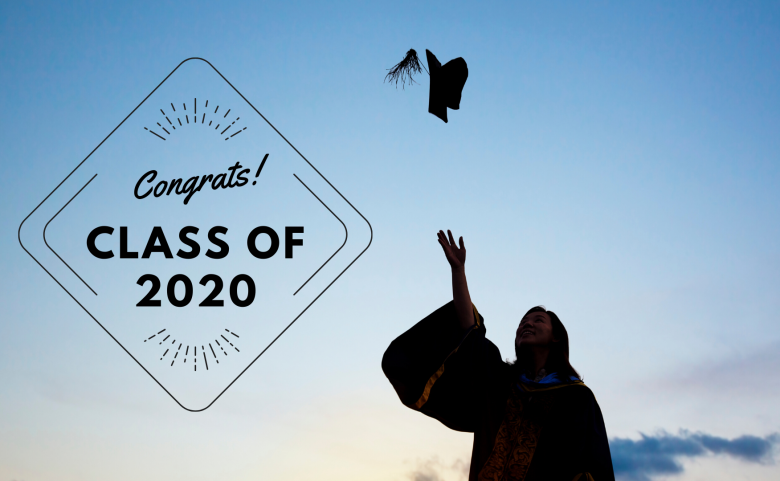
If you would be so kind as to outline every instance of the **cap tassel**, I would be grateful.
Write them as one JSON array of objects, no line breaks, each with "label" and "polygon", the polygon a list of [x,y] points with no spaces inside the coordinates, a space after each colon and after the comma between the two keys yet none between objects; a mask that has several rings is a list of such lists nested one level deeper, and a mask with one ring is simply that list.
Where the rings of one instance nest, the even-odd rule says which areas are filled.
[{"label": "cap tassel", "polygon": [[402,88],[404,88],[408,78],[410,85],[416,83],[413,79],[413,74],[422,72],[421,67],[425,68],[420,62],[417,53],[414,49],[410,49],[406,54],[403,60],[390,69],[385,78],[385,82],[395,82],[397,89],[397,84],[399,80],[402,82]]}]

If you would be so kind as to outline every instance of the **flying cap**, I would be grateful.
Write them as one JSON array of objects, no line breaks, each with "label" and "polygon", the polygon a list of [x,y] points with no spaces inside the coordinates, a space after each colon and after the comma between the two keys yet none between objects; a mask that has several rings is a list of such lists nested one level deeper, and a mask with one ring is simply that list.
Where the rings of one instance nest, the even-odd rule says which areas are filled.
[{"label": "flying cap", "polygon": [[429,108],[429,112],[447,123],[447,108],[458,110],[464,85],[468,76],[468,68],[465,60],[460,57],[454,59],[442,65],[433,53],[426,49],[428,68],[430,75]]}]

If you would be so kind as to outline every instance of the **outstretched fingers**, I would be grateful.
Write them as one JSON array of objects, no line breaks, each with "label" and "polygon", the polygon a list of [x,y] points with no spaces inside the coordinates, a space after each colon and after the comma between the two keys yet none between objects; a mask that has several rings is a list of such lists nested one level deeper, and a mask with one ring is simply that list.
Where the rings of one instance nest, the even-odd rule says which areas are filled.
[{"label": "outstretched fingers", "polygon": [[450,245],[455,246],[457,245],[452,234],[450,230],[448,228],[448,232],[447,230]]},{"label": "outstretched fingers", "polygon": [[458,240],[457,244],[452,233],[449,229],[446,235],[441,229],[437,234],[438,240],[442,247],[448,247],[456,249],[459,247],[461,249],[465,249],[465,246],[462,235]]}]

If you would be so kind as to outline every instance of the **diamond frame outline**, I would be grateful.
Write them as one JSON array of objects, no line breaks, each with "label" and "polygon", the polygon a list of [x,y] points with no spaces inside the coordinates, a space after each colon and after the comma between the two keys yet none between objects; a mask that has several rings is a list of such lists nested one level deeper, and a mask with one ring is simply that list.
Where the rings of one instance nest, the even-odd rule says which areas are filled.
[{"label": "diamond frame outline", "polygon": [[[362,213],[305,157],[255,106],[208,61],[199,57],[189,57],[181,62],[139,103],[98,145],[56,186],[20,223],[17,234],[18,240],[21,247],[105,332],[181,407],[190,412],[202,412],[209,408],[301,317],[366,251],[370,246],[373,240],[373,229],[370,223]],[[65,287],[26,248],[21,239],[21,230],[24,224],[98,149],[112,135],[122,126],[127,119],[134,114],[163,83],[185,63],[192,60],[199,60],[205,63],[215,71],[252,109],[339,195],[368,225],[370,233],[369,241],[365,248],[312,300],[259,354],[205,407],[198,409],[191,409],[186,407],[147,370],[106,328]]]}]

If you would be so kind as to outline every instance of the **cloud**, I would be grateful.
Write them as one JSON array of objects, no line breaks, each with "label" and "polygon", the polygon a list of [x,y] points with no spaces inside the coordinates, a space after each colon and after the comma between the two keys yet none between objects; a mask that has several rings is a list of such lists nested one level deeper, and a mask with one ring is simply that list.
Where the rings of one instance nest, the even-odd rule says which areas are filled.
[{"label": "cloud", "polygon": [[[682,391],[706,392],[708,396],[716,394],[733,399],[735,395],[754,397],[759,396],[763,398],[780,395],[780,379],[776,367],[780,362],[780,341],[752,347],[742,352],[733,353],[714,360],[708,360],[697,365],[686,366],[675,373],[666,376],[658,383],[672,389],[678,393]],[[723,383],[724,379],[728,379],[729,383]]]},{"label": "cloud", "polygon": [[[775,447],[780,447],[780,432],[763,437],[745,435],[730,439],[699,432],[693,433],[682,429],[677,435],[662,431],[654,435],[640,434],[640,439],[612,438],[609,443],[616,479],[624,481],[649,481],[654,477],[680,474],[685,470],[682,461],[686,458],[691,458],[720,455],[727,456],[746,462],[762,464],[773,463]],[[408,473],[408,480],[413,481],[463,481],[467,479],[469,471],[469,461],[462,459],[456,459],[451,463],[442,462],[436,455],[426,460],[417,460],[415,469]]]},{"label": "cloud", "polygon": [[773,434],[763,438],[750,435],[745,435],[731,440],[702,433],[690,433],[683,430],[677,436],[662,431],[653,437],[640,433],[641,439],[637,440],[615,438],[610,441],[610,447],[615,474],[618,479],[641,481],[648,481],[651,476],[680,474],[683,470],[681,459],[712,455],[727,455],[747,462],[760,463],[769,463],[773,461],[773,448],[780,443],[780,435]]},{"label": "cloud", "polygon": [[410,481],[442,481],[455,480],[459,481],[467,479],[469,470],[469,462],[462,459],[456,459],[452,464],[446,464],[440,461],[438,457],[435,456],[427,460],[423,461],[418,460],[417,466],[409,475]]}]

